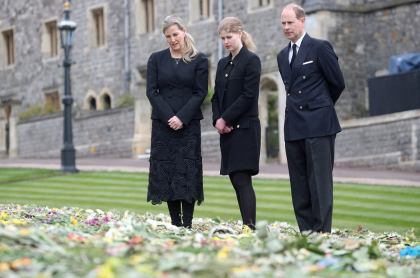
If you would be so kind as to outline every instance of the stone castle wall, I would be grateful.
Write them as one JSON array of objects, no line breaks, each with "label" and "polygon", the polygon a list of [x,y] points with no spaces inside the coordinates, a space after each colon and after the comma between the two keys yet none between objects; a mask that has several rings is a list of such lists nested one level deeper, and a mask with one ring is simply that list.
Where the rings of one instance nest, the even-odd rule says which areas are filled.
[{"label": "stone castle wall", "polygon": [[[415,32],[420,23],[420,0],[308,0],[296,2],[303,5],[307,12],[306,29],[310,35],[331,41],[336,52],[346,81],[346,88],[336,106],[339,117],[343,120],[368,116],[368,95],[366,78],[387,72],[389,56],[420,51],[420,38]],[[105,90],[111,93],[114,107],[120,96],[125,92],[124,85],[125,76],[124,69],[124,1],[98,0],[82,1],[72,1],[71,19],[78,24],[75,36],[75,44],[71,52],[74,63],[71,68],[72,91],[76,110],[81,109],[85,97],[89,90],[98,94]],[[61,98],[63,94],[63,54],[61,48],[57,58],[44,59],[42,53],[42,22],[53,19],[60,21],[62,17],[62,0],[26,2],[22,0],[6,1],[0,8],[0,31],[13,26],[15,33],[15,65],[7,67],[0,66],[0,99],[4,101],[12,97],[21,101],[23,110],[30,104],[43,104],[44,92],[56,88]],[[135,10],[139,0],[130,0],[130,51],[131,92],[144,102],[145,98],[144,74],[149,56],[153,52],[167,47],[167,43],[160,30],[160,24],[167,14],[177,14],[183,18],[188,32],[195,38],[197,48],[208,56],[211,66],[211,77],[213,81],[218,59],[217,1],[213,0],[209,19],[191,23],[188,0],[169,1],[155,0],[155,29],[151,32],[140,34],[137,28]],[[104,112],[78,113],[73,120],[74,142],[78,148],[78,154],[84,156],[92,155],[90,147],[95,146],[95,155],[122,156],[132,156],[130,142],[136,129],[131,124],[134,120],[134,111],[112,109]],[[261,60],[263,74],[277,73],[276,55],[288,43],[282,32],[280,21],[281,10],[290,0],[272,0],[269,6],[255,9],[250,9],[248,0],[223,1],[223,17],[236,16],[242,20],[246,31],[251,34],[258,48],[256,52]],[[57,150],[61,149],[62,121],[60,114],[52,115],[18,122],[19,153],[22,157],[42,152],[47,157],[52,145]],[[89,14],[91,8],[105,7],[105,46],[95,47],[89,43]],[[203,151],[210,160],[218,160],[218,138],[211,126],[211,115],[202,122],[203,134]],[[107,126],[98,119],[107,118],[111,121],[122,121],[117,126],[125,131],[108,133],[120,134],[120,138],[105,139]],[[356,139],[351,133],[358,133],[357,129],[345,129],[339,137]],[[49,137],[42,139],[42,132],[35,136],[31,133],[44,128]],[[411,156],[401,149],[401,161]],[[395,141],[391,135],[388,140],[404,146],[403,141]],[[342,156],[339,152],[337,158],[354,157],[347,153]],[[53,132],[48,126],[61,126]],[[354,153],[364,152],[362,146]],[[41,145],[50,139],[52,144]],[[32,138],[32,144],[27,144],[28,138]],[[139,130],[140,134],[151,130]],[[128,117],[133,114],[132,120],[120,115]],[[111,143],[120,140],[121,144]],[[38,142],[34,142],[35,138],[40,138]]]},{"label": "stone castle wall", "polygon": [[[76,157],[99,157],[103,156],[114,157],[132,157],[132,142],[134,130],[134,108],[131,106],[109,110],[78,113],[73,113],[73,141],[76,151]],[[55,114],[43,116],[26,120],[21,120],[18,124],[17,128],[18,136],[18,154],[20,157],[43,158],[53,158],[60,157],[63,140],[63,113],[55,113]]]},{"label": "stone castle wall", "polygon": [[[307,25],[312,35],[331,41],[340,60],[347,85],[346,90],[337,105],[340,118],[351,118],[364,116],[368,106],[366,92],[366,78],[387,68],[389,56],[420,51],[420,38],[416,34],[416,28],[420,23],[420,1],[400,0],[385,1],[373,0],[303,0],[308,16]],[[71,69],[72,73],[72,93],[77,106],[81,107],[88,91],[92,90],[98,94],[106,88],[111,92],[117,102],[124,90],[124,6],[121,1],[99,0],[73,1],[71,19],[78,24],[75,35],[75,44],[72,50],[73,65]],[[16,62],[14,66],[0,69],[0,97],[12,95],[22,100],[23,109],[34,103],[42,104],[44,100],[44,91],[52,88],[58,89],[61,97],[63,93],[63,69],[60,65],[63,58],[62,50],[57,58],[43,59],[41,51],[42,21],[50,19],[62,20],[62,0],[32,2],[30,6],[24,0],[7,1],[0,9],[0,30],[13,26],[15,30]],[[131,84],[131,91],[137,94],[146,93],[137,89],[137,82],[142,79],[138,70],[145,68],[150,53],[168,47],[159,26],[167,14],[177,14],[184,19],[188,31],[195,38],[197,48],[208,55],[212,66],[213,78],[218,59],[217,1],[212,1],[212,11],[209,19],[190,23],[188,0],[171,1],[155,0],[155,31],[140,34],[136,26],[136,16],[135,12],[137,1],[130,0],[130,36],[131,52],[130,56]],[[280,22],[281,9],[290,1],[280,0],[272,0],[270,6],[257,9],[250,9],[247,0],[224,1],[223,16],[236,16],[243,21],[245,28],[252,36],[258,48],[257,52],[262,62],[264,73],[277,71],[276,54],[288,44],[283,35]],[[105,26],[106,42],[104,46],[96,47],[89,45],[89,9],[103,6],[105,10]]]},{"label": "stone castle wall", "polygon": [[336,156],[335,163],[337,166],[350,167],[360,167],[386,169],[395,169],[416,171],[420,171],[420,110],[409,111],[361,119],[356,119],[342,123],[342,132],[337,134],[336,145]]},{"label": "stone castle wall", "polygon": [[[335,165],[343,167],[355,167],[420,171],[420,109],[397,113],[361,119],[356,119],[342,122],[342,132],[337,135]],[[73,114],[73,140],[77,157],[132,157],[132,137],[134,126],[134,107],[126,107],[105,111]],[[47,158],[53,158],[60,157],[60,151],[62,143],[63,122],[62,113],[58,113],[25,120],[21,120],[18,125],[18,153],[20,157]],[[202,155],[204,161],[220,162],[219,136],[211,124],[211,112],[208,106],[204,111],[205,119],[201,122],[202,130]]]}]

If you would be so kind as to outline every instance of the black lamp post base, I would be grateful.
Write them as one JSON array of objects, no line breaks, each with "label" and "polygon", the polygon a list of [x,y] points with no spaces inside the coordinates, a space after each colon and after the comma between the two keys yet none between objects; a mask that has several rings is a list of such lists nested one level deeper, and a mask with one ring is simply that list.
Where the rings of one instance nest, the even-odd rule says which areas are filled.
[{"label": "black lamp post base", "polygon": [[60,171],[68,173],[78,173],[78,171],[76,167],[74,166],[62,166],[60,170]]},{"label": "black lamp post base", "polygon": [[59,169],[63,172],[73,173],[77,173],[78,171],[75,166],[75,150],[73,149],[62,149],[61,152],[61,169]]}]

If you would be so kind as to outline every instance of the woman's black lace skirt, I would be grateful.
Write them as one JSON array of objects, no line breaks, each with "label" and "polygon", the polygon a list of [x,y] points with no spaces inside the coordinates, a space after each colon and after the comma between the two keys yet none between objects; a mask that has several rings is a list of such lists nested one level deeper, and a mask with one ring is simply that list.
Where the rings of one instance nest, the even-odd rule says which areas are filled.
[{"label": "woman's black lace skirt", "polygon": [[151,147],[149,180],[147,201],[151,201],[153,205],[160,204],[164,201],[184,200],[190,203],[196,201],[199,206],[204,201],[201,148],[201,129],[199,120],[193,120],[186,126],[179,130],[174,130],[159,120],[153,120],[152,124]]}]

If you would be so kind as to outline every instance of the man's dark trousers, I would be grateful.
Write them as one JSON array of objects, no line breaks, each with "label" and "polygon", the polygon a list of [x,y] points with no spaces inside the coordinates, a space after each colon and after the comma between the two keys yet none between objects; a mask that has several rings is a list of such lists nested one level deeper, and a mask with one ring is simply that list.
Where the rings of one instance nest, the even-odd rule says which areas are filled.
[{"label": "man's dark trousers", "polygon": [[334,149],[336,134],[327,136],[288,141],[285,142],[291,186],[293,204],[296,217],[300,231],[326,232],[331,233],[333,205],[333,183],[332,172],[334,161]]}]

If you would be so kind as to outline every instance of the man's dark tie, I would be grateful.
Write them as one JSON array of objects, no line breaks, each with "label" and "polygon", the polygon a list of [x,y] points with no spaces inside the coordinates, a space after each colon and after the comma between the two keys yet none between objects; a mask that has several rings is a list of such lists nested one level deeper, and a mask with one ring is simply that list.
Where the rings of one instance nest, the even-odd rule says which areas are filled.
[{"label": "man's dark tie", "polygon": [[292,58],[290,64],[290,68],[292,68],[294,62],[296,57],[296,44],[293,44],[292,50],[293,48],[293,53]]}]

